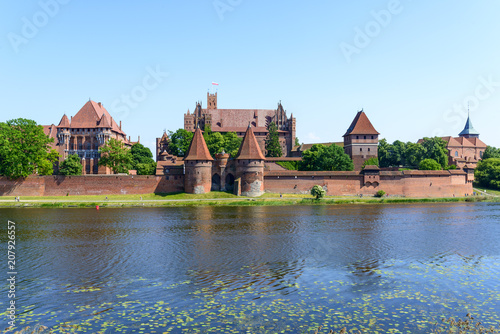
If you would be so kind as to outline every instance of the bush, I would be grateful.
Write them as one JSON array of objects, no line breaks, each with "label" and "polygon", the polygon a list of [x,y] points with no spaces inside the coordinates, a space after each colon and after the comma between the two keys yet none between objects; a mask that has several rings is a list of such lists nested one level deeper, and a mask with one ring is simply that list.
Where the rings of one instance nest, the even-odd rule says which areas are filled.
[{"label": "bush", "polygon": [[379,197],[380,198],[384,196],[385,194],[386,196],[386,192],[382,190],[380,190],[376,193],[375,197]]},{"label": "bush", "polygon": [[432,159],[425,159],[420,162],[419,167],[420,170],[442,170],[442,166],[436,160]]},{"label": "bush", "polygon": [[311,190],[311,195],[316,197],[316,200],[318,200],[323,197],[325,196],[326,192],[320,185],[315,185]]},{"label": "bush", "polygon": [[72,154],[74,155],[69,155],[61,164],[59,170],[59,174],[62,175],[81,175],[83,167],[77,154]]},{"label": "bush", "polygon": [[298,170],[298,161],[277,161],[276,164],[288,170]]},{"label": "bush", "polygon": [[378,167],[379,165],[379,161],[377,157],[372,157],[368,159],[363,163],[362,168],[363,170],[366,166],[370,165],[374,165]]}]

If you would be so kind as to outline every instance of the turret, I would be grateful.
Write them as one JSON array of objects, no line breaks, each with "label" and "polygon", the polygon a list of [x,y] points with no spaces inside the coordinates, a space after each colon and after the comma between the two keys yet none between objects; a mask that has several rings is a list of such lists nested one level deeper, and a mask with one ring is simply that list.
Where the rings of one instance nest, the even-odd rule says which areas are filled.
[{"label": "turret", "polygon": [[360,170],[365,161],[373,157],[378,157],[378,138],[379,134],[375,129],[363,110],[360,110],[357,114],[344,136],[344,152],[349,155],[353,161],[356,170]]},{"label": "turret", "polygon": [[237,194],[238,195],[253,197],[261,196],[264,192],[264,170],[265,158],[261,151],[251,126],[249,125],[239,150],[236,160],[236,169],[237,177],[240,178],[240,188]]},{"label": "turret", "polygon": [[210,154],[202,133],[199,127],[195,131],[195,132],[187,153],[184,159],[185,173],[185,193],[201,194],[210,192],[212,182],[211,178],[212,164],[213,159]]}]

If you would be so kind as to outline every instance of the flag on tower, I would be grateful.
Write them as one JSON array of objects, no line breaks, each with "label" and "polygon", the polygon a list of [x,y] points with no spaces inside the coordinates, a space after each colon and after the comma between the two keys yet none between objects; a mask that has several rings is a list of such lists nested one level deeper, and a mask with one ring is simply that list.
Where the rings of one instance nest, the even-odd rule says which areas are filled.
[{"label": "flag on tower", "polygon": [[212,85],[215,86],[219,86],[219,84],[215,82],[212,82]]}]

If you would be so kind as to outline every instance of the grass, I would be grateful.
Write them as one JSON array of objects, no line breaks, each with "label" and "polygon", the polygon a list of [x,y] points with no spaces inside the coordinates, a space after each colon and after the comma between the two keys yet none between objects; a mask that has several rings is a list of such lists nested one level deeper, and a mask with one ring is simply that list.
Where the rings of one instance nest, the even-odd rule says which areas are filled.
[{"label": "grass", "polygon": [[29,207],[52,208],[93,208],[97,206],[101,208],[108,207],[160,207],[183,206],[275,206],[298,205],[328,205],[351,204],[400,204],[423,203],[442,203],[475,202],[487,201],[492,202],[499,202],[500,198],[483,196],[444,198],[413,198],[385,197],[381,198],[369,197],[339,196],[341,197],[327,196],[319,201],[309,195],[299,194],[276,194],[266,193],[260,197],[256,198],[239,197],[227,192],[213,192],[199,195],[182,193],[172,194],[114,195],[105,196],[101,195],[95,196],[22,197],[20,202],[15,202],[13,197],[3,197],[0,201],[0,207]]},{"label": "grass", "polygon": [[500,191],[498,190],[488,188],[480,187],[476,187],[476,186],[473,188],[484,192],[486,191],[486,193],[492,195],[496,196],[500,196]]}]

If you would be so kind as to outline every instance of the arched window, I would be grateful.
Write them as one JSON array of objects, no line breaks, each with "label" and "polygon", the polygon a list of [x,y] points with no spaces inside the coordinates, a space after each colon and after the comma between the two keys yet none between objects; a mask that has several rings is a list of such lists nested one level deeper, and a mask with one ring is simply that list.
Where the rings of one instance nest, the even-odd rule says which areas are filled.
[{"label": "arched window", "polygon": [[458,151],[455,152],[455,157],[458,157],[459,153],[458,155]]},{"label": "arched window", "polygon": [[480,151],[480,157],[482,160],[483,156],[483,151]]}]

